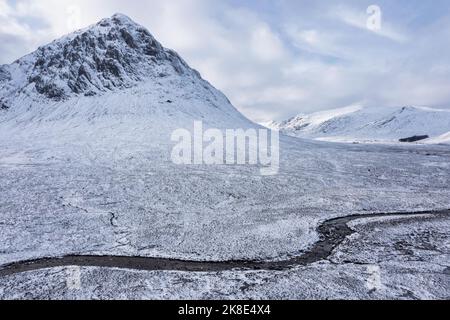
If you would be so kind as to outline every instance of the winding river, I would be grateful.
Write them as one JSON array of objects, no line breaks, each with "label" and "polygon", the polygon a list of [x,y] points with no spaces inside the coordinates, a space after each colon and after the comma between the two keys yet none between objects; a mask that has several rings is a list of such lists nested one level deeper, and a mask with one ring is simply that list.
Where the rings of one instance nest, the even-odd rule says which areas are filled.
[{"label": "winding river", "polygon": [[215,262],[201,261],[194,261],[145,257],[109,256],[100,256],[78,255],[55,258],[45,258],[34,260],[16,262],[8,265],[0,266],[0,277],[4,277],[27,272],[59,267],[77,266],[82,267],[97,267],[127,269],[142,271],[171,271],[194,272],[216,272],[238,270],[285,270],[300,266],[306,266],[329,258],[337,247],[349,236],[356,232],[348,226],[350,222],[363,219],[392,217],[407,218],[423,216],[434,217],[450,216],[450,209],[441,211],[390,213],[384,213],[361,215],[354,215],[327,220],[319,226],[317,230],[320,236],[320,240],[312,248],[300,255],[283,261],[247,261],[243,260]]}]

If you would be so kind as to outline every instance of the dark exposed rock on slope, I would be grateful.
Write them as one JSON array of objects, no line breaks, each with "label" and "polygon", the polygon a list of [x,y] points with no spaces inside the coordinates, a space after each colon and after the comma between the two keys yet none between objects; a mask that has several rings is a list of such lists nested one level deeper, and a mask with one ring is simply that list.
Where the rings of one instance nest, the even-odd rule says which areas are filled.
[{"label": "dark exposed rock on slope", "polygon": [[[16,61],[19,68],[24,69],[27,79],[22,87],[12,88],[10,94],[14,94],[32,85],[38,93],[55,100],[60,100],[73,95],[83,94],[89,96],[112,90],[130,87],[137,82],[150,77],[163,77],[170,73],[175,72],[181,75],[186,73],[199,77],[198,73],[190,68],[174,51],[165,48],[152,36],[148,30],[134,22],[124,15],[116,14],[110,18],[104,19],[92,27],[79,31],[39,48],[36,52]],[[1,66],[0,71],[0,81],[5,82],[11,78],[6,66]]]}]

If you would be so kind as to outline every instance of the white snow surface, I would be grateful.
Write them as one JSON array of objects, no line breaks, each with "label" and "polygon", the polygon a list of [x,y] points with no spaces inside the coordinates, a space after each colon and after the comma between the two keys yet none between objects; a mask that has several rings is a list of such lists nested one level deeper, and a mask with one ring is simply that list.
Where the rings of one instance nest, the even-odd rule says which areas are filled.
[{"label": "white snow surface", "polygon": [[439,144],[449,142],[450,119],[450,110],[435,109],[422,107],[381,108],[365,108],[357,106],[343,108],[309,114],[302,114],[284,122],[269,122],[264,125],[292,136],[324,141],[343,142],[388,143],[399,143],[400,139],[409,138],[415,136],[429,136],[429,139],[421,141],[420,143]]},{"label": "white snow surface", "polygon": [[[122,15],[116,15],[91,27],[62,38],[0,70],[0,265],[22,260],[76,254],[122,255],[201,260],[261,259],[276,260],[300,254],[318,240],[316,229],[320,223],[334,217],[363,213],[430,210],[450,208],[450,151],[447,146],[427,145],[387,146],[383,145],[348,145],[281,137],[281,166],[278,176],[262,177],[258,166],[177,166],[170,161],[172,130],[180,128],[191,129],[194,121],[202,120],[208,128],[253,128],[260,127],[242,116],[221,93],[204,80],[172,51],[163,48],[141,27]],[[15,287],[13,297],[25,298],[26,290],[39,296],[40,282],[32,274],[1,279],[0,297],[10,297],[8,288]],[[132,273],[129,277],[148,277],[149,284],[162,283],[161,288],[170,288],[170,284],[179,280],[179,273]],[[294,276],[297,284],[301,279],[294,270],[282,276],[271,294],[253,290],[248,297],[278,297],[277,292]],[[331,265],[306,267],[306,272],[317,282],[328,269],[342,269]],[[93,273],[92,286],[107,273],[88,268],[85,273]],[[432,112],[436,121],[445,121],[444,112]],[[201,288],[198,296],[192,291],[181,296],[203,297]],[[291,285],[290,292],[280,296],[297,297]],[[61,270],[49,271],[60,281]],[[337,284],[331,288],[337,297],[340,289]],[[224,282],[211,274],[211,282]],[[449,132],[448,128],[443,132],[423,132],[439,135]],[[29,289],[29,275],[36,286]],[[409,108],[400,114],[416,114]],[[445,295],[448,291],[438,290],[436,296]],[[224,278],[235,277],[236,273],[226,273]],[[331,275],[325,281],[328,285],[335,277]],[[56,284],[48,279],[48,289]],[[177,297],[173,292],[161,296]],[[197,282],[197,275],[187,276]],[[359,270],[356,266],[345,271]],[[327,293],[324,288],[318,296]]]},{"label": "white snow surface", "polygon": [[255,300],[274,299],[354,299],[373,300],[384,299],[407,300],[448,300],[450,293],[450,265],[449,261],[450,249],[449,236],[450,226],[446,218],[417,217],[408,219],[399,217],[386,219],[363,219],[351,225],[358,232],[347,239],[340,249],[327,261],[283,271],[240,271],[193,273],[185,272],[143,272],[128,270],[97,268],[80,268],[80,288],[67,289],[68,268],[57,268],[24,273],[0,279],[0,299],[217,299],[251,299]]},{"label": "white snow surface", "polygon": [[450,144],[450,132],[448,132],[444,134],[434,138],[429,139],[425,142],[432,144]]}]

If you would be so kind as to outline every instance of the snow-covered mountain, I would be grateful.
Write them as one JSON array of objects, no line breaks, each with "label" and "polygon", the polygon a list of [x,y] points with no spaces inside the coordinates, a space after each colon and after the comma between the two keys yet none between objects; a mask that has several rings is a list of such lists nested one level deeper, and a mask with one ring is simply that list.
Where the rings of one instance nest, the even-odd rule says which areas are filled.
[{"label": "snow-covered mountain", "polygon": [[[448,245],[449,224],[442,213],[413,216],[409,213],[450,208],[450,149],[445,146],[397,148],[380,145],[352,145],[311,141],[287,137],[280,139],[280,167],[277,175],[261,176],[262,165],[179,165],[170,160],[172,129],[190,128],[197,119],[214,128],[243,128],[257,126],[240,114],[223,95],[204,80],[173,51],[164,48],[143,28],[122,15],[116,15],[93,26],[62,38],[0,69],[0,299],[196,299],[310,299],[371,299],[448,298]],[[344,110],[316,115],[305,122],[300,118],[284,124],[305,132],[352,134],[371,119],[392,136],[394,125],[411,130],[398,136],[418,134],[442,135],[447,113],[412,109],[390,110],[384,116],[362,110]],[[64,285],[68,277],[67,268],[52,265],[54,258],[76,256],[121,262],[112,268],[89,266],[87,260],[78,261],[82,286],[74,289]],[[367,265],[375,265],[384,271],[380,291],[367,287]],[[139,256],[154,265],[154,270],[131,270]],[[356,235],[339,240],[349,234],[343,226],[348,221]],[[48,268],[40,270],[39,263],[30,263],[35,259],[48,262]],[[190,272],[204,264],[206,273]],[[378,215],[384,212],[397,213],[395,217]],[[283,268],[272,268],[278,261]],[[219,270],[225,264],[230,271]]]},{"label": "snow-covered mountain", "polygon": [[413,107],[391,108],[365,108],[353,106],[345,108],[297,116],[289,120],[281,122],[270,122],[262,125],[278,130],[288,135],[297,137],[338,142],[398,142],[402,139],[418,136],[428,136],[430,139],[424,139],[421,143],[450,143],[450,110],[443,110],[427,108]]},{"label": "snow-covered mountain", "polygon": [[54,140],[70,137],[74,140],[107,138],[114,139],[152,141],[156,144],[170,139],[170,130],[192,126],[193,120],[202,120],[207,125],[217,127],[246,127],[254,125],[237,111],[223,94],[210,85],[175,52],[165,48],[143,27],[122,14],[116,14],[110,18],[105,19],[92,26],[65,36],[8,65],[0,66],[0,134],[5,137],[27,136],[35,139],[36,135],[46,136]]}]

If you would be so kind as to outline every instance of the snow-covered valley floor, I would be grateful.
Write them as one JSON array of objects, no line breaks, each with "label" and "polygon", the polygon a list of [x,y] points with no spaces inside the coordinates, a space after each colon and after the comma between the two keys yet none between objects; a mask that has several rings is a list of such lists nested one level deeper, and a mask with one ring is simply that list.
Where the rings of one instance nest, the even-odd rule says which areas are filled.
[{"label": "snow-covered valley floor", "polygon": [[[180,129],[191,130],[200,120],[206,129],[262,129],[238,112],[227,97],[205,80],[176,53],[160,44],[147,29],[121,14],[116,14],[89,27],[62,37],[7,65],[0,65],[0,299],[81,299],[242,298],[253,299],[276,298],[421,298],[446,299],[450,297],[449,281],[450,223],[448,214],[398,217],[373,215],[379,213],[412,213],[450,209],[450,150],[448,145],[357,145],[315,141],[283,136],[280,143],[281,161],[278,175],[262,176],[260,167],[248,165],[180,166],[171,161],[172,134]],[[447,141],[449,113],[403,108],[383,115],[352,112],[349,117],[297,117],[286,125],[295,131],[311,130],[307,138],[321,138],[322,133],[367,138],[367,128],[380,141],[397,140],[415,134],[428,134],[437,144]],[[105,267],[97,265],[72,266],[53,264],[52,268],[6,273],[7,266],[25,261],[77,256],[124,257],[188,261],[192,264],[208,262],[266,261],[272,266],[316,252],[325,243],[325,253],[280,270],[251,268],[245,271],[227,268],[186,273],[186,268],[162,271]],[[331,219],[364,214],[361,218],[348,220],[352,230],[345,225],[325,230]],[[370,127],[361,123],[369,119]]]},{"label": "snow-covered valley floor", "polygon": [[[176,166],[168,160],[169,147],[160,146],[158,150],[122,146],[118,155],[96,150],[94,155],[73,145],[63,147],[3,142],[0,155],[0,254],[0,265],[26,260],[71,255],[108,255],[170,258],[197,261],[254,260],[285,260],[308,250],[320,239],[316,229],[321,223],[335,217],[386,212],[410,212],[450,209],[450,150],[444,146],[406,146],[350,145],[312,142],[283,136],[281,145],[282,161],[279,175],[268,177],[259,176],[259,168],[250,166]],[[365,219],[351,224],[358,231],[337,248],[329,260],[283,271],[233,271],[209,273],[165,272],[152,272],[99,268],[81,268],[81,290],[68,290],[66,268],[56,268],[8,276],[0,278],[0,298],[238,298],[449,298],[450,224],[448,217],[406,217],[402,219]]]},{"label": "snow-covered valley floor", "polygon": [[330,260],[282,271],[236,271],[196,273],[192,272],[153,272],[99,268],[80,268],[81,287],[72,290],[67,287],[68,268],[57,268],[25,273],[0,279],[0,294],[2,298],[15,299],[269,299],[449,299],[450,289],[448,280],[450,275],[448,241],[449,226],[447,218],[411,219],[403,220],[398,218],[390,221],[373,221],[367,224],[361,222],[357,227],[358,234],[347,241]]}]

